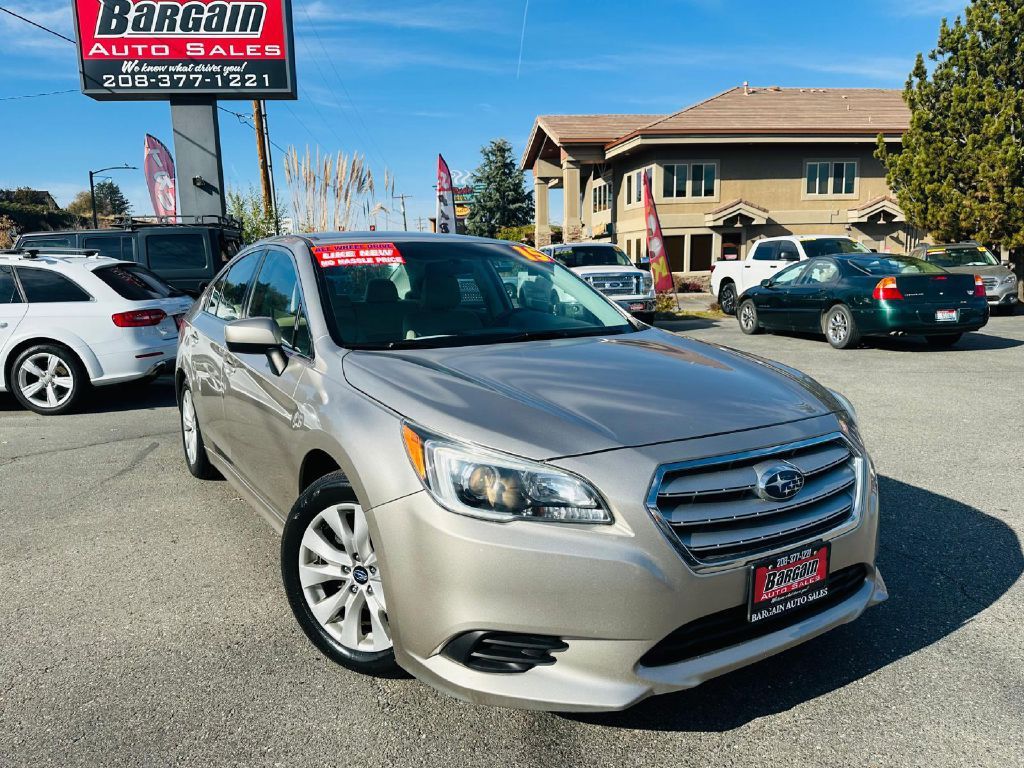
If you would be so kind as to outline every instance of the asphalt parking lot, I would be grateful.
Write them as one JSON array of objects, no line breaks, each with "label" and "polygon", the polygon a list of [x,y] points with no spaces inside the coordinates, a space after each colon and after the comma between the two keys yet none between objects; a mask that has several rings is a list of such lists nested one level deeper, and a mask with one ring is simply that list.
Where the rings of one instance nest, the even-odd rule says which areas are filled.
[{"label": "asphalt parking lot", "polygon": [[684,693],[649,700],[625,713],[580,717],[479,708],[446,698],[414,680],[369,680],[330,664],[308,643],[293,620],[279,583],[277,535],[224,483],[200,483],[187,473],[181,454],[171,382],[107,391],[78,415],[47,419],[19,410],[7,395],[0,403],[0,765],[537,766],[891,766],[1024,765],[1024,598],[1021,541],[1024,536],[1024,397],[1024,316],[997,319],[950,351],[931,351],[921,342],[903,339],[842,353],[820,340],[793,336],[742,337],[732,320],[679,324],[688,335],[781,360],[844,392],[859,410],[861,425],[882,477],[883,537],[879,558],[892,598],[856,622],[798,648]]}]

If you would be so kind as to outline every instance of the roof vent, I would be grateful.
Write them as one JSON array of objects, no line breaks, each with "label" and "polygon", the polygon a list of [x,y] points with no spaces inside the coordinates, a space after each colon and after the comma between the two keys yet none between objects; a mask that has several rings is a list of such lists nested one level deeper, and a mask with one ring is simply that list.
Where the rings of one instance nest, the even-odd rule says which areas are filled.
[{"label": "roof vent", "polygon": [[743,83],[743,87],[744,95],[749,95],[750,93],[749,83],[748,81],[744,81]]}]

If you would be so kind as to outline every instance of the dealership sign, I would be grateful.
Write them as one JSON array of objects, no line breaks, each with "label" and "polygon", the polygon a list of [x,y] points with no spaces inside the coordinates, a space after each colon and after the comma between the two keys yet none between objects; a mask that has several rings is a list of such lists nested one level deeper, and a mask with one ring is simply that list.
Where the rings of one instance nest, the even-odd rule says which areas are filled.
[{"label": "dealership sign", "polygon": [[222,99],[296,98],[290,0],[73,0],[79,43],[80,68],[83,92],[92,98],[111,100],[160,99],[182,96],[211,96]]}]

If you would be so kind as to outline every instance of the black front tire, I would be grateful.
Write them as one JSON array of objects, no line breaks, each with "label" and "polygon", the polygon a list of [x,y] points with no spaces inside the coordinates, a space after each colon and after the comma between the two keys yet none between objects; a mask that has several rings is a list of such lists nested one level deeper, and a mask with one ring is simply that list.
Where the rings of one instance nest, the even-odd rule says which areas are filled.
[{"label": "black front tire", "polygon": [[722,312],[728,315],[734,315],[737,309],[736,301],[737,297],[735,284],[728,282],[720,287],[718,298],[718,302]]},{"label": "black front tire", "polygon": [[[218,470],[211,464],[209,460],[197,415],[195,411],[190,389],[186,383],[182,388],[179,400],[179,424],[181,433],[183,453],[190,473],[199,480],[213,480],[223,478]],[[192,425],[195,432],[195,445],[194,456],[190,456],[188,432],[186,428],[186,415],[191,403]]]},{"label": "black front tire", "polygon": [[739,326],[742,332],[747,335],[753,335],[761,333],[763,329],[760,323],[755,303],[750,299],[745,299],[739,306],[737,313],[737,318]]},{"label": "black front tire", "polygon": [[[20,404],[27,409],[42,415],[62,415],[74,411],[81,402],[83,396],[90,386],[88,375],[75,353],[65,346],[58,344],[39,344],[28,348],[19,354],[9,372],[8,388]],[[51,356],[60,360],[54,373],[61,378],[53,383],[58,384],[61,379],[70,378],[72,383],[69,391],[65,389],[55,390],[55,396],[59,396],[60,404],[50,407],[34,401],[22,391],[19,381],[20,371],[28,366],[37,369],[31,358],[38,358],[43,355]],[[35,375],[26,371],[27,375],[35,379],[29,387],[42,381]]]},{"label": "black front tire", "polygon": [[304,595],[299,573],[299,567],[303,538],[307,530],[321,512],[334,505],[356,503],[356,497],[347,478],[340,472],[333,472],[316,481],[303,492],[295,503],[286,521],[281,544],[281,574],[288,602],[300,627],[312,643],[328,658],[338,664],[359,673],[379,677],[396,677],[404,675],[395,658],[394,648],[374,652],[362,651],[347,647],[327,631],[313,613]]},{"label": "black front tire", "polygon": [[960,341],[963,334],[958,333],[956,334],[949,334],[926,336],[926,342],[930,347],[942,349],[950,348]]}]

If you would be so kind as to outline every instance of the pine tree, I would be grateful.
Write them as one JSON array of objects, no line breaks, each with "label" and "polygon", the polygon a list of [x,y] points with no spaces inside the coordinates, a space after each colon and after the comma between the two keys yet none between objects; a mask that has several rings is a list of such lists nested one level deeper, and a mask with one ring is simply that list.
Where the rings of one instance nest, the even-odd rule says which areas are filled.
[{"label": "pine tree", "polygon": [[518,167],[511,144],[506,139],[496,139],[481,149],[482,161],[474,172],[472,180],[479,190],[475,196],[471,212],[467,220],[467,230],[469,234],[494,238],[501,228],[520,226],[531,223],[534,217],[534,206],[532,192],[527,191],[524,174]]},{"label": "pine tree", "polygon": [[1010,247],[1024,245],[1024,45],[1024,5],[1017,0],[973,0],[962,19],[958,17],[951,26],[943,19],[936,48],[929,55],[931,73],[920,53],[903,95],[911,111],[911,123],[899,154],[889,154],[880,136],[877,156],[887,165],[888,180],[911,224],[946,242],[971,239]]}]

